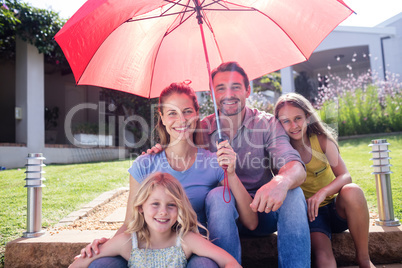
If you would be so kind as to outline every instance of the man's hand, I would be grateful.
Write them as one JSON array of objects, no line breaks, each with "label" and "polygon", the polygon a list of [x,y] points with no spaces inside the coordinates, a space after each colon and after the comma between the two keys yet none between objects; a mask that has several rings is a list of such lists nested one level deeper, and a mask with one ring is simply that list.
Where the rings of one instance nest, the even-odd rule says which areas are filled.
[{"label": "man's hand", "polygon": [[283,181],[281,181],[281,177],[278,175],[271,179],[271,181],[264,185],[257,191],[252,203],[250,205],[251,209],[255,212],[263,212],[268,213],[272,211],[275,211],[279,209],[283,203],[286,197],[288,189],[289,189]]},{"label": "man's hand", "polygon": [[76,256],[74,259],[76,259],[80,257],[85,258],[87,257],[90,258],[93,256],[93,252],[95,254],[99,254],[99,246],[102,244],[106,243],[109,239],[104,237],[103,238],[97,239],[96,239],[90,244],[81,250],[81,254]]},{"label": "man's hand", "polygon": [[147,154],[156,154],[162,152],[160,151],[164,151],[163,150],[162,146],[159,143],[157,144],[150,149],[148,149],[145,153],[143,150],[142,155]]}]

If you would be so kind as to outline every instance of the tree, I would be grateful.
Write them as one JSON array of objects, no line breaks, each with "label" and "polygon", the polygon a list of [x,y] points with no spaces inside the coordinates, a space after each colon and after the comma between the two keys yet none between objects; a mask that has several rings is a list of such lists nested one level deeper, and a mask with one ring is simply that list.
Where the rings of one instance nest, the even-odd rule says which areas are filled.
[{"label": "tree", "polygon": [[261,77],[257,79],[253,80],[253,91],[256,92],[260,92],[264,91],[269,90],[280,93],[282,92],[281,83],[281,77],[280,72],[274,72],[269,74],[268,74]]},{"label": "tree", "polygon": [[5,0],[0,9],[0,59],[15,59],[15,40],[16,36],[33,45],[37,48],[39,52],[44,54],[46,62],[64,67],[68,67],[68,64],[61,49],[53,38],[58,31],[59,31],[67,20],[60,18],[58,13],[51,11],[32,7],[18,0]]}]

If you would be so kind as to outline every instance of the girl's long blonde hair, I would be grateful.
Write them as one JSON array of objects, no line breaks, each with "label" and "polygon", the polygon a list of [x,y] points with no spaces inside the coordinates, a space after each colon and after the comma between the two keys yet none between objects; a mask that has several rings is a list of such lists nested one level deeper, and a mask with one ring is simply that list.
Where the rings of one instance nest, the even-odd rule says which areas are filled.
[{"label": "girl's long blonde hair", "polygon": [[324,135],[336,145],[339,151],[338,144],[336,140],[337,139],[337,135],[336,131],[323,122],[321,120],[315,109],[314,109],[312,105],[306,98],[299,94],[295,93],[289,93],[279,97],[274,109],[275,116],[278,120],[278,114],[280,109],[286,104],[288,104],[292,106],[300,109],[304,112],[307,119],[309,119],[309,122],[307,126],[307,135],[310,136],[311,134]]},{"label": "girl's long blonde hair", "polygon": [[157,172],[152,174],[146,179],[142,183],[135,197],[133,207],[133,215],[126,231],[128,233],[136,232],[139,241],[145,241],[147,249],[150,245],[150,233],[145,220],[143,213],[140,211],[143,205],[157,186],[161,186],[165,189],[166,193],[173,198],[178,210],[177,222],[172,227],[172,231],[174,231],[182,238],[189,232],[199,233],[198,227],[206,230],[208,237],[208,232],[205,227],[198,223],[196,214],[183,188],[178,180],[168,173]]}]

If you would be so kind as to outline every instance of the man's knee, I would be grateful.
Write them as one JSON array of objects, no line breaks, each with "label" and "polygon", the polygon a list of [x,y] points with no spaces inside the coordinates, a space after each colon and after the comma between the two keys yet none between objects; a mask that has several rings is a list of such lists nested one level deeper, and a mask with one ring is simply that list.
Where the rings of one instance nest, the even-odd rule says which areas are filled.
[{"label": "man's knee", "polygon": [[[208,220],[210,226],[210,221],[216,222],[221,221],[227,221],[228,219],[232,219],[236,220],[239,216],[235,205],[235,200],[233,196],[231,197],[231,201],[228,203],[225,202],[223,195],[223,191],[224,187],[223,186],[217,187],[211,190],[208,194],[205,200],[205,205],[206,213]],[[225,199],[228,200],[228,198]]]},{"label": "man's knee", "polygon": [[[222,185],[211,190],[207,195],[205,201],[206,208],[217,209],[221,209],[225,206],[226,209],[229,205],[231,208],[235,208],[235,200],[231,192],[228,192],[225,188],[225,198],[224,195],[224,188]],[[229,200],[231,201],[227,203],[228,199]]]}]

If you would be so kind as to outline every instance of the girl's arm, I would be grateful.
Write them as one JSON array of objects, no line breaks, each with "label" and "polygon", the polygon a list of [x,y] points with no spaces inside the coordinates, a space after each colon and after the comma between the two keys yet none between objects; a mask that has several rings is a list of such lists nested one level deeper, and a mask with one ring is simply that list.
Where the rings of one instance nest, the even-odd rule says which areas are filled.
[{"label": "girl's arm", "polygon": [[117,235],[112,238],[105,243],[100,246],[101,250],[99,254],[95,255],[91,258],[86,258],[80,257],[76,259],[68,268],[84,268],[89,266],[91,262],[98,258],[105,257],[111,257],[120,255],[127,260],[129,259],[131,252],[132,245],[131,244],[131,234],[122,233],[122,234]]},{"label": "girl's arm", "polygon": [[207,257],[211,259],[217,263],[219,267],[232,268],[237,268],[242,266],[236,261],[234,257],[227,252],[221,248],[213,244],[209,241],[204,238],[199,234],[192,232],[190,232],[183,237],[184,242],[182,246],[185,253],[188,259],[193,253],[199,256]]},{"label": "girl's arm", "polygon": [[236,206],[239,213],[239,220],[244,226],[250,230],[254,230],[258,225],[258,217],[256,212],[252,211],[250,205],[253,201],[252,198],[240,180],[235,172],[236,154],[233,150],[228,141],[224,141],[217,145],[218,162],[220,166],[227,165],[228,182],[229,182],[230,189],[236,201]]},{"label": "girl's arm", "polygon": [[308,214],[310,221],[314,220],[318,213],[319,205],[324,201],[326,197],[330,196],[339,192],[343,186],[347,184],[353,182],[350,175],[336,145],[330,140],[323,135],[318,135],[318,139],[322,150],[325,154],[327,158],[333,172],[335,176],[335,178],[331,183],[324,187],[320,189],[317,193],[307,200],[308,208]]}]

